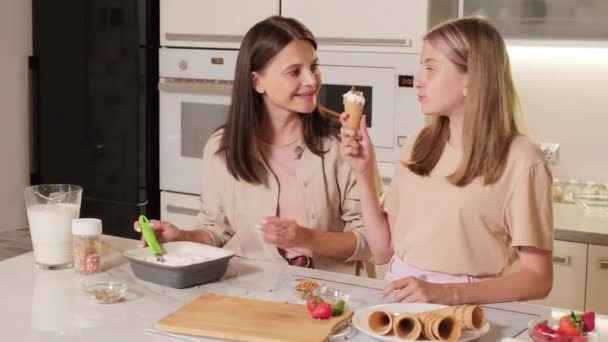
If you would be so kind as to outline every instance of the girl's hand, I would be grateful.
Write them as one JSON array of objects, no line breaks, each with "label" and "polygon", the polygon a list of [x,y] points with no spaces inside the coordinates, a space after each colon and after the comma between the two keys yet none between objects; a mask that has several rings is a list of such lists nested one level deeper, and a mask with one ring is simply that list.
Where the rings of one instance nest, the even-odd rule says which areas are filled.
[{"label": "girl's hand", "polygon": [[[164,221],[154,220],[150,220],[149,223],[150,228],[153,230],[159,242],[162,243],[173,241],[177,241],[181,239],[182,231],[171,223]],[[133,225],[134,230],[141,233],[141,228],[138,221],[135,221]],[[141,244],[144,248],[146,246],[146,242],[144,240],[142,235]]]},{"label": "girl's hand", "polygon": [[374,168],[375,160],[372,143],[367,130],[366,121],[366,115],[363,114],[358,131],[355,131],[345,126],[348,116],[347,112],[340,115],[340,120],[343,125],[340,132],[341,138],[341,151],[344,158],[348,161],[355,172],[361,174],[367,172],[373,172]]},{"label": "girl's hand", "polygon": [[312,239],[312,231],[309,229],[298,225],[295,220],[287,219],[276,217],[265,217],[262,223],[257,226],[263,236],[265,242],[273,244],[282,249],[298,247],[306,247]]},{"label": "girl's hand", "polygon": [[410,276],[393,281],[383,290],[383,296],[385,297],[391,293],[394,293],[394,298],[396,302],[413,303],[428,303],[451,304],[449,293],[449,285],[432,283]]}]

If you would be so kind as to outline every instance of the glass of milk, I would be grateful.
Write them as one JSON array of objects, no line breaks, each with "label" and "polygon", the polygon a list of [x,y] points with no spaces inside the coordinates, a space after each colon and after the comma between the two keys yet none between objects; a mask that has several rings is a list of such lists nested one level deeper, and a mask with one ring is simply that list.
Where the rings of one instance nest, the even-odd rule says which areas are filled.
[{"label": "glass of milk", "polygon": [[30,231],[35,259],[36,267],[44,269],[63,269],[72,267],[73,263],[71,223],[73,219],[79,218],[79,214],[83,189],[79,186],[64,184],[48,184],[27,187],[24,192]]}]

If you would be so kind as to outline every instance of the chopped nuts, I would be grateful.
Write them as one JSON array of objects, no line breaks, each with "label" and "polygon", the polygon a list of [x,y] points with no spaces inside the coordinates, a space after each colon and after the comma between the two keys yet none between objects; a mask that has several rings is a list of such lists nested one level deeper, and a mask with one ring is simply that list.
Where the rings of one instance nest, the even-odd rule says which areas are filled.
[{"label": "chopped nuts", "polygon": [[89,293],[90,294],[90,298],[100,303],[106,304],[113,303],[119,300],[121,296],[118,292],[108,289],[102,289],[98,290],[94,290]]},{"label": "chopped nuts", "polygon": [[306,297],[310,295],[315,289],[319,288],[319,284],[314,281],[307,279],[302,279],[304,280],[300,280],[296,286],[295,290],[302,293],[302,297]]}]

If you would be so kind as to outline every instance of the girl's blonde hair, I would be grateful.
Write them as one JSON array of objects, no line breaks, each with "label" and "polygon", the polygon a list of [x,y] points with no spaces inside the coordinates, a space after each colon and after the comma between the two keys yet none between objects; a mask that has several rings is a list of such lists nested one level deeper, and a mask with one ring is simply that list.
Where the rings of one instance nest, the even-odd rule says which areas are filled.
[{"label": "girl's blonde hair", "polygon": [[[463,150],[462,160],[456,171],[447,178],[451,183],[458,186],[465,186],[478,177],[483,177],[483,184],[493,184],[499,179],[504,171],[510,146],[515,136],[522,134],[523,126],[515,119],[519,112],[519,100],[512,79],[508,55],[504,41],[495,26],[486,20],[474,16],[447,21],[432,29],[425,35],[424,39],[448,58],[462,73],[466,73],[468,90],[465,100],[465,113],[462,136]],[[403,163],[413,172],[422,176],[429,175],[439,160],[449,138],[449,117],[440,116],[433,119],[432,123],[421,131],[414,144],[410,160]]]}]

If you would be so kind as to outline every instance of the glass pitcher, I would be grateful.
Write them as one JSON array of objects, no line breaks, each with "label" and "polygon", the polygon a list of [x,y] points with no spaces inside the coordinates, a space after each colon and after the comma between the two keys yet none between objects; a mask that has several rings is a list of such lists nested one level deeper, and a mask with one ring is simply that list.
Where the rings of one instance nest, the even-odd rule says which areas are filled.
[{"label": "glass pitcher", "polygon": [[71,222],[79,216],[82,194],[82,190],[80,186],[64,184],[47,184],[27,187],[24,192],[31,237],[36,266],[43,269],[64,269],[73,266]]}]

